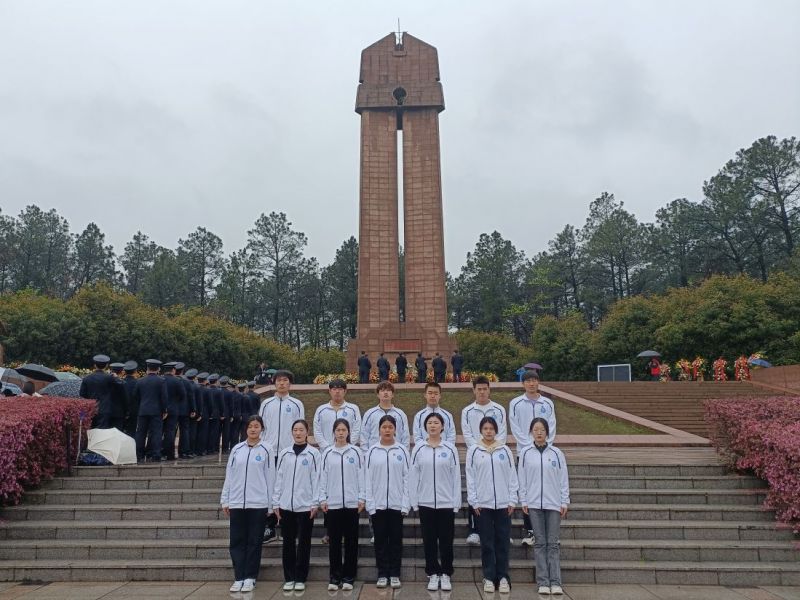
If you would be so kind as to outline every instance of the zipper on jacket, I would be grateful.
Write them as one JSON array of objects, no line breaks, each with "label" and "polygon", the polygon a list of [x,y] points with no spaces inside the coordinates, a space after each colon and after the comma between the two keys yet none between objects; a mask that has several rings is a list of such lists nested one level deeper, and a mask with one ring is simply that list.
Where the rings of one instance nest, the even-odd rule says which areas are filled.
[{"label": "zipper on jacket", "polygon": [[543,510],[543,498],[544,494],[543,485],[543,452],[540,452],[540,502],[541,510]]},{"label": "zipper on jacket", "polygon": [[346,508],[345,490],[344,473],[344,467],[345,469],[344,461],[344,454],[340,454],[341,470],[341,476],[342,494],[342,498],[343,504],[342,508]]},{"label": "zipper on jacket", "polygon": [[291,509],[294,513],[294,497],[296,470],[298,458],[298,455],[295,455],[293,471],[292,489],[291,496]]},{"label": "zipper on jacket", "polygon": [[245,509],[246,507],[246,494],[247,480],[249,469],[250,454],[253,448],[248,445],[248,456],[245,462],[245,475],[243,491],[243,504],[242,508]]},{"label": "zipper on jacket", "polygon": [[281,430],[282,408],[282,399],[279,398],[278,425],[278,431],[277,435],[276,448],[278,452],[281,450],[280,445],[281,444],[280,437]]},{"label": "zipper on jacket", "polygon": [[387,482],[386,505],[386,509],[389,510],[389,501],[390,479],[390,452],[391,451],[387,450],[386,458],[387,466]]},{"label": "zipper on jacket", "polygon": [[497,495],[495,477],[495,471],[494,466],[493,453],[489,453],[492,475],[493,484],[494,502],[494,509],[497,510]]},{"label": "zipper on jacket", "polygon": [[436,448],[432,447],[433,453],[433,480],[434,502],[434,509],[437,509],[437,498],[436,475]]}]

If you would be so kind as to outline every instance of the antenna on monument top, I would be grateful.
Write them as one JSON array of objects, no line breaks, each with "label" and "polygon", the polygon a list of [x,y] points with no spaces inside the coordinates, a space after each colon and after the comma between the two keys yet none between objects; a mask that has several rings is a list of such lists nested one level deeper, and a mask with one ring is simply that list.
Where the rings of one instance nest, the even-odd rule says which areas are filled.
[{"label": "antenna on monument top", "polygon": [[397,31],[395,32],[396,42],[396,49],[401,50],[403,47],[403,33],[400,27],[400,20],[398,16],[397,23]]}]

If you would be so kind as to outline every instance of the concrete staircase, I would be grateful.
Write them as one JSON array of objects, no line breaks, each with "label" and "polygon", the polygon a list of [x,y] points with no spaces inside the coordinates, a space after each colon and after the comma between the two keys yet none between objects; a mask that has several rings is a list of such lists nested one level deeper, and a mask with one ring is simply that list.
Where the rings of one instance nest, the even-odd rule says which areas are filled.
[{"label": "concrete staircase", "polygon": [[[573,501],[568,519],[563,522],[561,545],[563,578],[566,583],[618,583],[752,585],[800,585],[800,555],[792,532],[775,524],[773,514],[760,508],[765,492],[759,479],[731,474],[712,457],[687,464],[665,464],[663,449],[641,449],[641,460],[615,459],[611,448],[598,448],[592,460],[573,459],[567,448]],[[76,477],[58,477],[42,489],[28,493],[22,505],[0,511],[0,580],[83,581],[117,580],[225,581],[231,578],[227,522],[218,506],[225,467],[205,460],[147,466],[78,468]],[[465,545],[466,519],[463,513],[456,518],[456,580],[481,580],[480,548]],[[418,519],[405,519],[403,579],[424,581],[424,564]],[[521,517],[514,517],[511,576],[515,582],[533,582],[533,550],[519,545]],[[311,580],[327,580],[327,546],[321,545],[322,522],[319,517],[313,536]],[[376,576],[366,519],[361,526],[359,578],[370,581]],[[264,547],[262,579],[281,579],[279,541]]]},{"label": "concrete staircase", "polygon": [[779,393],[747,382],[715,382],[711,381],[699,382],[635,382],[545,382],[549,387],[648,419],[690,433],[707,438],[708,430],[704,418],[704,402],[711,398],[746,397],[777,395]]}]

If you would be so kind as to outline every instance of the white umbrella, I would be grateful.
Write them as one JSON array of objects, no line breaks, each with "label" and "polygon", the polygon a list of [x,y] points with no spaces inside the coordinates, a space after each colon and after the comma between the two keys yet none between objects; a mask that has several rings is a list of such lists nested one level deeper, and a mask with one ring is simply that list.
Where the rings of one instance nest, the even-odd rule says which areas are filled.
[{"label": "white umbrella", "polygon": [[135,443],[134,439],[115,428],[108,429],[91,429],[87,431],[88,439],[88,450],[94,452],[103,456],[113,464],[136,464],[137,462]]}]

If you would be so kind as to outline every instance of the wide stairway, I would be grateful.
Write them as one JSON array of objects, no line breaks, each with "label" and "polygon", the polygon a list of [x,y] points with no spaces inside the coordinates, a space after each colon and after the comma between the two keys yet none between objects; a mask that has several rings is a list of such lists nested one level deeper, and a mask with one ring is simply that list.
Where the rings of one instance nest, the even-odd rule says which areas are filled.
[{"label": "wide stairway", "polygon": [[628,382],[544,382],[549,387],[611,407],[690,433],[707,438],[708,430],[704,418],[704,402],[711,398],[748,397],[779,395],[779,393],[747,382],[715,382],[711,381],[699,382],[649,382],[636,381]]},{"label": "wide stairway", "polygon": [[[748,585],[800,585],[800,556],[792,531],[776,525],[773,514],[760,508],[765,492],[759,479],[728,473],[709,448],[676,448],[665,455],[664,449],[568,448],[572,501],[569,516],[562,524],[561,546],[563,578],[566,583],[622,583]],[[76,476],[56,478],[42,489],[27,493],[24,504],[0,511],[0,580],[69,581],[137,580],[190,581],[228,581],[232,576],[228,551],[228,524],[218,504],[225,466],[206,459],[142,466],[78,468]],[[481,581],[480,548],[465,545],[466,520],[462,511],[456,522],[456,580]],[[403,578],[408,581],[426,579],[418,519],[405,518]],[[521,518],[519,512],[514,519],[511,571],[512,582],[533,582],[533,550],[520,545]],[[318,518],[313,537],[311,579],[328,581],[327,547],[321,543],[322,521]],[[362,520],[358,579],[374,581],[376,575],[367,522]],[[279,541],[265,546],[261,579],[281,579]]]}]

